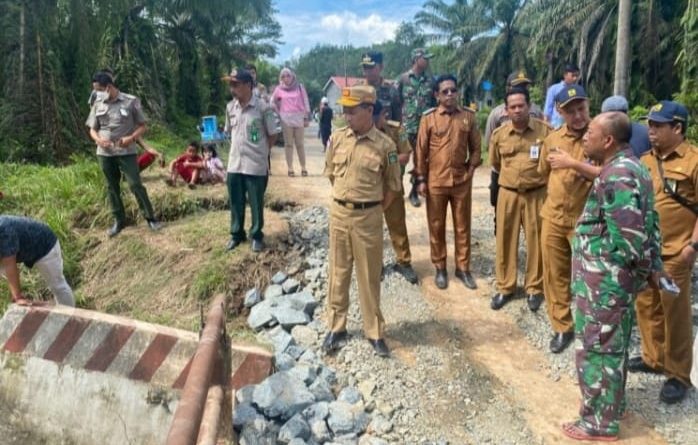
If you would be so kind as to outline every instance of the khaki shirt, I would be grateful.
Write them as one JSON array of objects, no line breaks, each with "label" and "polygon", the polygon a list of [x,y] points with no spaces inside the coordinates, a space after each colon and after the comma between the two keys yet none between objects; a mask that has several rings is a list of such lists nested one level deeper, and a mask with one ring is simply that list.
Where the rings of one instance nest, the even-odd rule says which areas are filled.
[{"label": "khaki shirt", "polygon": [[[504,123],[509,120],[504,103],[502,103],[493,108],[488,116],[486,123],[484,138],[486,142],[489,142],[491,136],[495,129],[499,127]],[[543,120],[544,118],[543,112],[537,104],[531,102],[530,107],[529,115],[536,118]]]},{"label": "khaki shirt", "polygon": [[452,187],[466,182],[467,171],[470,166],[478,167],[481,162],[481,138],[473,111],[457,107],[453,113],[449,113],[445,107],[440,106],[435,109],[425,112],[420,123],[416,146],[415,159],[415,173],[426,178],[428,187]]},{"label": "khaki shirt", "polygon": [[114,142],[114,146],[110,148],[97,147],[97,155],[104,156],[117,156],[132,155],[137,153],[137,146],[134,140],[129,146],[122,146],[116,145],[120,139],[131,135],[138,127],[146,122],[139,99],[132,95],[121,92],[111,101],[95,100],[85,124],[91,129],[97,131],[100,137]]},{"label": "khaki shirt", "polygon": [[[652,150],[641,157],[641,161],[649,170],[652,178],[655,195],[655,208],[659,215],[659,223],[662,236],[662,256],[671,256],[679,254],[683,248],[691,242],[692,233],[696,220],[696,215],[689,209],[683,206],[664,191],[664,185],[658,171],[656,153]],[[678,194],[693,204],[698,203],[698,149],[684,141],[671,153],[666,156],[662,161],[664,176],[669,186]]]},{"label": "khaki shirt", "polygon": [[357,203],[382,201],[384,197],[384,191],[390,190],[397,193],[401,191],[401,183],[398,156],[395,144],[374,126],[364,135],[358,136],[348,127],[341,128],[333,132],[329,141],[326,156],[324,175],[328,177],[332,184],[332,195],[334,199]]},{"label": "khaki shirt", "polygon": [[586,179],[572,168],[562,169],[552,169],[547,159],[554,148],[566,152],[574,159],[579,161],[590,162],[583,150],[583,135],[576,136],[573,132],[569,131],[565,124],[559,129],[552,132],[543,141],[538,168],[538,172],[547,179],[547,196],[541,211],[541,217],[555,222],[566,227],[573,228],[583,211],[592,182]]},{"label": "khaki shirt", "polygon": [[493,132],[489,147],[490,161],[493,169],[499,172],[499,186],[506,188],[524,191],[545,186],[546,178],[538,172],[538,167],[540,155],[540,151],[543,141],[550,131],[546,123],[536,118],[530,118],[528,125],[523,132],[518,132],[510,121],[503,125]]},{"label": "khaki shirt", "polygon": [[[398,121],[387,120],[382,131],[396,144],[398,153],[399,155],[409,154],[413,151],[407,135],[404,129]],[[400,166],[400,171],[401,175],[404,175],[406,166],[401,163]]]},{"label": "khaki shirt", "polygon": [[249,102],[244,108],[240,106],[239,101],[235,99],[229,102],[226,107],[225,131],[231,134],[231,144],[227,169],[228,173],[236,173],[259,176],[267,176],[269,168],[269,136],[280,133],[281,131],[280,121],[268,104],[253,94]]}]

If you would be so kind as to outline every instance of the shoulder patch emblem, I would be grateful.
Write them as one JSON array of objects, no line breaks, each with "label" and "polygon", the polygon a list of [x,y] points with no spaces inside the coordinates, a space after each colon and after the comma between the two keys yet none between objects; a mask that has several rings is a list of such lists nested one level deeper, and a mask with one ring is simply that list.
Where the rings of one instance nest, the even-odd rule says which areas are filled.
[{"label": "shoulder patch emblem", "polygon": [[398,156],[397,152],[393,151],[388,154],[388,158],[389,164],[394,164],[398,162]]}]

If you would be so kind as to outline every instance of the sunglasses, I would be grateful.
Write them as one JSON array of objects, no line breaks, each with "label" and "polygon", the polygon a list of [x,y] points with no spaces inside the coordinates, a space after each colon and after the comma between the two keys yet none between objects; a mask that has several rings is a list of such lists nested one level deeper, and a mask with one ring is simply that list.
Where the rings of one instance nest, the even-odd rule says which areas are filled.
[{"label": "sunglasses", "polygon": [[451,94],[455,94],[459,91],[455,88],[448,88],[450,89],[445,89],[440,91],[440,94],[445,95]]}]

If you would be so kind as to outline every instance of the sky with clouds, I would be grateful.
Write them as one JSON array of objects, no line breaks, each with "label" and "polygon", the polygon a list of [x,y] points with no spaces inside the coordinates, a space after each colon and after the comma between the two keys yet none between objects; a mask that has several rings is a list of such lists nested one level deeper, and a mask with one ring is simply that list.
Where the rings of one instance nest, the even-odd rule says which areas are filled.
[{"label": "sky with clouds", "polygon": [[405,0],[397,2],[368,0],[325,1],[315,0],[275,0],[274,5],[277,12],[276,17],[283,29],[282,44],[275,62],[281,63],[308,51],[318,44],[326,44],[362,46],[385,41],[391,39],[400,23],[412,19],[415,13],[420,10],[424,0]]}]

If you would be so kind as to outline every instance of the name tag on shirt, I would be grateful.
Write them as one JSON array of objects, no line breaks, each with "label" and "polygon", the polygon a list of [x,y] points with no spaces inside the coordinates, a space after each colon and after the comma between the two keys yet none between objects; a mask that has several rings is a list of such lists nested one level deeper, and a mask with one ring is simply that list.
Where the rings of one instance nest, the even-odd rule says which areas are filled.
[{"label": "name tag on shirt", "polygon": [[530,159],[539,159],[540,151],[540,146],[537,144],[530,146]]},{"label": "name tag on shirt", "polygon": [[120,114],[124,117],[128,117],[129,113],[129,111],[128,110],[124,108],[120,108]]}]

